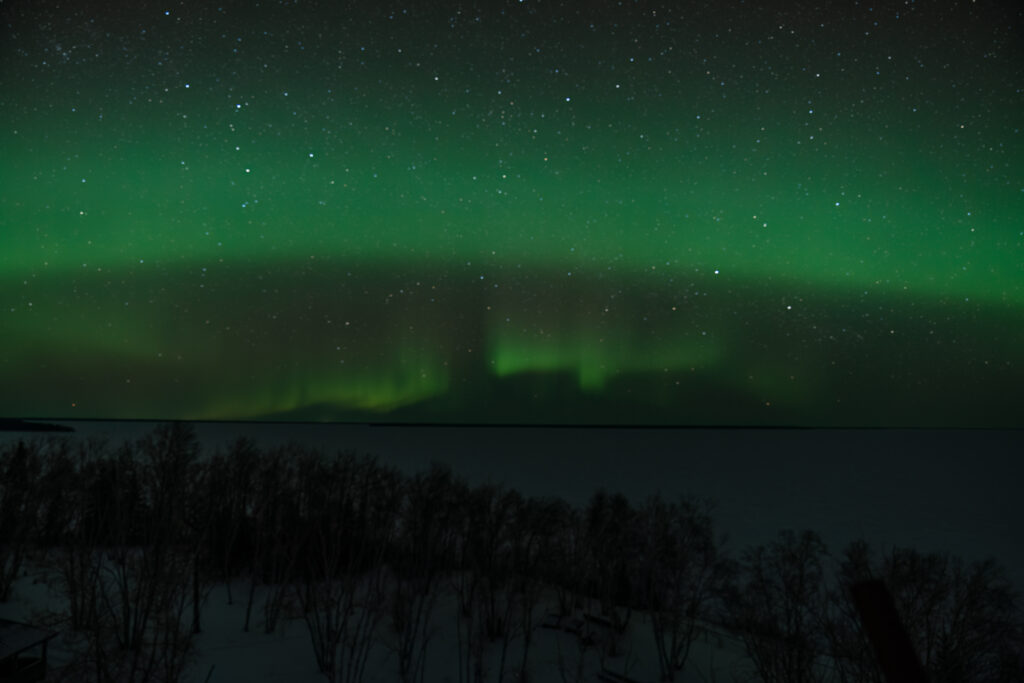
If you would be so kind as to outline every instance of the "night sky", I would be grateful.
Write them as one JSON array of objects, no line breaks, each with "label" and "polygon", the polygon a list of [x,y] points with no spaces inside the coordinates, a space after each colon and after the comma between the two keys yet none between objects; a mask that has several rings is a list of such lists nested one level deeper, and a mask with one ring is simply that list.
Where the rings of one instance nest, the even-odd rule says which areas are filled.
[{"label": "night sky", "polygon": [[487,2],[478,7],[445,3],[254,2],[74,3],[15,0],[0,7],[0,415],[53,418],[266,419],[452,423],[1024,427],[1024,55],[1021,8],[1014,2],[803,3]]}]

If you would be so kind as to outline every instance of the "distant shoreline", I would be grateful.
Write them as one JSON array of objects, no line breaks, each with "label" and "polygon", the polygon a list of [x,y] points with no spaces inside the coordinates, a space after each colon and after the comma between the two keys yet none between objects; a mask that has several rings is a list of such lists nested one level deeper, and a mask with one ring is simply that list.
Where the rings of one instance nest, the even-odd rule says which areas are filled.
[{"label": "distant shoreline", "polygon": [[69,426],[42,422],[35,422],[18,419],[0,418],[0,432],[75,432],[74,428]]}]

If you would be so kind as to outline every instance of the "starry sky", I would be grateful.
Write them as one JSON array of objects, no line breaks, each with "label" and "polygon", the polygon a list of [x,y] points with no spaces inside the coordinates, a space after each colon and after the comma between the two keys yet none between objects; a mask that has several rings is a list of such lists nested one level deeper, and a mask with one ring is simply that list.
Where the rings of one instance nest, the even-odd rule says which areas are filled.
[{"label": "starry sky", "polygon": [[1024,56],[1021,8],[1010,2],[497,2],[480,3],[220,2],[59,3],[17,0],[0,6],[0,415],[29,417],[536,424],[1023,427],[1019,388],[1024,380]]}]

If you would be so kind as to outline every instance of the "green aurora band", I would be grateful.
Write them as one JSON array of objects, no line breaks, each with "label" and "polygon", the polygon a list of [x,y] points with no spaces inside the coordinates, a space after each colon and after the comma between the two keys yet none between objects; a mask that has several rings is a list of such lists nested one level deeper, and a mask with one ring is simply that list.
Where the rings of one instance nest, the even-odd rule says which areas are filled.
[{"label": "green aurora band", "polygon": [[694,18],[597,2],[590,17],[514,3],[477,15],[361,8],[341,14],[233,8],[64,20],[28,6],[5,16],[0,86],[0,342],[0,415],[40,417],[383,420],[439,422],[1022,426],[1008,400],[1024,378],[1024,185],[1022,49],[995,8],[893,18],[850,15],[831,22],[703,10]]}]

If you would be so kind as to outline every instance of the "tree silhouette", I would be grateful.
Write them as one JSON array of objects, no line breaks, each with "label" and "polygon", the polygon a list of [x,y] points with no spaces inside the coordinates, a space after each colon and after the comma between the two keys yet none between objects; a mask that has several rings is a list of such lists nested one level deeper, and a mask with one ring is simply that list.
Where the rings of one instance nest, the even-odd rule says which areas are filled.
[{"label": "tree silhouette", "polygon": [[993,559],[966,564],[961,558],[939,553],[928,554],[909,548],[895,548],[880,558],[875,558],[866,542],[858,541],[847,547],[839,575],[839,590],[833,594],[829,632],[833,651],[842,680],[881,680],[866,641],[851,619],[851,608],[847,592],[851,583],[870,578],[881,579],[888,588],[915,650],[932,681],[1015,681],[1024,679],[1024,635],[1020,612],[1020,596],[1011,586],[1002,568]]},{"label": "tree silhouette", "polygon": [[639,595],[651,621],[662,681],[674,681],[677,673],[684,671],[693,643],[700,634],[700,622],[713,618],[713,607],[728,577],[728,565],[713,531],[710,504],[683,499],[677,502],[666,502],[654,495],[642,507],[638,520],[638,533],[642,543],[637,564],[637,573],[641,582]]},{"label": "tree silhouette", "polygon": [[805,531],[798,535],[791,531],[783,531],[775,542],[747,550],[743,555],[740,566],[739,583],[728,591],[727,606],[730,628],[740,635],[758,676],[765,683],[809,683],[820,680],[820,656],[825,650],[825,638],[822,627],[826,596],[825,576],[823,562],[828,552],[817,533]]},{"label": "tree silhouette", "polygon": [[332,682],[356,683],[363,680],[365,667],[387,596],[384,557],[392,541],[401,495],[396,473],[380,466],[372,459],[359,460],[349,453],[339,454],[328,464],[317,453],[305,453],[298,462],[297,491],[301,525],[294,530],[302,536],[298,552],[298,581],[295,587],[310,634],[319,669]]},{"label": "tree silhouette", "polygon": [[[609,494],[602,488],[592,496],[584,511],[585,529],[584,544],[586,549],[587,581],[585,588],[588,595],[596,597],[601,615],[610,619],[614,631],[621,633],[628,627],[634,602],[631,558],[635,558],[639,553],[640,538],[637,533],[637,513],[622,493]],[[609,643],[614,647],[614,639]]]},{"label": "tree silhouette", "polygon": [[399,679],[405,683],[415,683],[423,680],[428,645],[435,630],[432,617],[445,574],[453,568],[451,562],[461,486],[453,477],[449,467],[434,463],[428,471],[415,474],[404,484],[404,503],[400,516],[400,529],[393,545],[394,551],[389,563],[393,582],[391,593],[391,625],[395,637],[388,645],[396,656]]},{"label": "tree silhouette", "polygon": [[38,443],[28,443],[20,441],[0,451],[0,602],[5,602],[10,598],[11,588],[21,569],[37,528],[39,507],[38,491],[42,468]]}]

